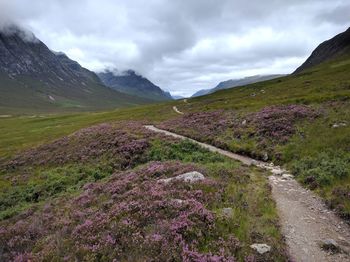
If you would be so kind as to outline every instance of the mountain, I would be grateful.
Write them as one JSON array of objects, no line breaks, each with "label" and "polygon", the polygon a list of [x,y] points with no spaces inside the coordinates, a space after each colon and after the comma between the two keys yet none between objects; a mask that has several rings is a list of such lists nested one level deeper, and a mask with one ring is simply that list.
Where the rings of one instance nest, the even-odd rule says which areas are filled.
[{"label": "mountain", "polygon": [[234,87],[242,86],[259,82],[270,80],[284,76],[285,75],[280,75],[277,74],[273,75],[259,75],[247,77],[240,79],[233,79],[221,82],[214,88],[210,89],[206,89],[200,90],[194,94],[193,93],[192,97],[196,97],[205,95],[213,93],[217,91]]},{"label": "mountain", "polygon": [[172,98],[176,100],[182,99],[186,98],[185,97],[177,95],[173,95]]},{"label": "mountain", "polygon": [[70,59],[63,53],[56,53],[52,51],[42,42],[38,39],[30,32],[25,31],[15,26],[10,26],[3,29],[0,33],[0,112],[44,112],[93,110],[107,108],[120,107],[146,103],[151,101],[126,95],[106,87],[99,79],[96,74],[80,66],[77,62]]},{"label": "mountain", "polygon": [[346,53],[350,50],[350,27],[346,31],[337,35],[331,39],[326,41],[322,43],[313,51],[311,55],[294,73],[299,73],[311,67],[318,65],[322,63],[333,59]]},{"label": "mountain", "polygon": [[129,70],[122,72],[113,72],[109,70],[104,71],[98,74],[98,75],[102,82],[107,86],[121,92],[132,95],[149,99],[156,101],[164,101],[173,99],[169,93],[164,91],[159,87],[155,85],[150,81],[146,78],[138,74],[134,70]]}]

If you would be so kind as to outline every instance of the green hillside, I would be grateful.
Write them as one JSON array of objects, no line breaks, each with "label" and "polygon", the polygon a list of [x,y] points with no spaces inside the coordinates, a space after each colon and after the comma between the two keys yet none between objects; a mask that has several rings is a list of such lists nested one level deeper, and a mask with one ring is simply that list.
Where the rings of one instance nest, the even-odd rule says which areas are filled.
[{"label": "green hillside", "polygon": [[22,77],[15,80],[1,73],[0,78],[1,85],[0,86],[0,114],[16,114],[53,113],[66,112],[93,111],[111,108],[118,108],[138,105],[153,102],[149,100],[128,95],[115,91],[97,83],[91,82],[87,87],[83,88],[80,85],[79,88],[74,88],[74,85],[66,85],[63,83],[60,85],[53,85],[49,87],[43,82],[32,77]]}]

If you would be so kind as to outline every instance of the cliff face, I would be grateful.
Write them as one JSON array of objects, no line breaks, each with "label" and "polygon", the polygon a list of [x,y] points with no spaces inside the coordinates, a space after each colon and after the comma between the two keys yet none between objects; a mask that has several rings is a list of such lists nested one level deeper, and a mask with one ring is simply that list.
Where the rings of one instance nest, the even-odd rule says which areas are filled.
[{"label": "cliff face", "polygon": [[11,27],[0,33],[0,71],[14,78],[19,75],[31,76],[45,79],[53,84],[57,81],[78,84],[83,81],[88,82],[92,80],[99,83],[101,83],[94,73],[82,67],[76,62],[70,59],[62,53],[57,53],[53,52],[42,42],[29,32],[25,32],[16,27]]}]

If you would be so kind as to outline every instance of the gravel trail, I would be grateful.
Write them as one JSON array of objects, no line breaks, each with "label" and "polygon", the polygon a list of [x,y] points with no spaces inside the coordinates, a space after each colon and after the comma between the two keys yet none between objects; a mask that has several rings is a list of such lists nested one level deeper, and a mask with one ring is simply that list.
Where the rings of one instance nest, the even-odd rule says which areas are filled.
[{"label": "gravel trail", "polygon": [[[350,262],[350,226],[343,221],[332,211],[327,208],[321,199],[310,191],[304,188],[285,170],[278,166],[255,160],[251,158],[220,149],[211,145],[194,140],[165,130],[159,129],[152,125],[148,125],[144,127],[152,131],[181,139],[187,139],[209,150],[226,156],[239,161],[246,165],[253,165],[270,171],[269,182],[272,188],[272,195],[276,203],[280,218],[280,222],[288,247],[290,255],[295,262],[310,262],[337,261],[341,262],[345,261]],[[320,247],[327,242],[329,248],[335,250],[335,252],[327,251]],[[178,109],[174,107],[175,112]]]}]

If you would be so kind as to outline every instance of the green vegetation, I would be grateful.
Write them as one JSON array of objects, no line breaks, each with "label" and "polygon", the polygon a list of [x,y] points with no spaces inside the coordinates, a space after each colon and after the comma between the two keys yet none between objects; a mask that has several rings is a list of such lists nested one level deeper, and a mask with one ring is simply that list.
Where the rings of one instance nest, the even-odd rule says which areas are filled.
[{"label": "green vegetation", "polygon": [[[194,224],[188,224],[189,230],[183,233],[177,233],[177,239],[183,234],[184,242],[191,243],[191,256],[210,256],[216,254],[225,257],[234,257],[241,261],[255,256],[249,245],[259,240],[273,246],[273,251],[260,257],[268,261],[285,261],[287,256],[285,245],[279,229],[278,218],[274,203],[270,196],[270,189],[266,178],[267,174],[261,170],[242,167],[239,163],[208,151],[188,141],[169,140],[158,136],[149,138],[146,132],[133,125],[126,128],[116,125],[117,130],[121,129],[128,132],[129,137],[149,139],[149,147],[139,153],[145,157],[135,158],[134,167],[126,169],[114,164],[127,153],[131,139],[120,139],[123,143],[117,146],[123,149],[123,154],[111,156],[112,149],[86,157],[86,163],[67,163],[60,157],[53,160],[48,156],[48,163],[35,156],[48,149],[55,156],[62,150],[69,154],[76,147],[89,147],[90,139],[96,137],[108,143],[112,129],[105,130],[106,126],[90,128],[75,135],[64,145],[58,140],[58,146],[64,146],[63,149],[57,147],[56,143],[34,150],[28,159],[25,154],[18,159],[19,167],[14,163],[5,169],[0,181],[0,218],[6,226],[0,233],[4,241],[5,253],[10,244],[20,235],[22,240],[10,247],[23,257],[34,259],[38,257],[53,260],[74,254],[81,259],[108,260],[109,256],[120,256],[125,252],[118,252],[106,242],[102,236],[98,238],[99,245],[93,245],[94,252],[89,251],[90,242],[98,227],[98,234],[105,232],[110,234],[118,221],[142,219],[142,223],[134,225],[145,234],[167,237],[168,232],[160,231],[152,234],[154,216],[164,216],[157,224],[169,220],[173,227],[188,223],[184,207],[176,207],[178,221],[174,221],[170,207],[176,198],[183,199],[184,203],[203,200],[204,207],[196,205],[187,211]],[[206,176],[205,182],[188,185],[184,183],[175,183],[168,189],[163,190],[155,179],[182,173],[187,171],[198,170]],[[134,212],[119,213],[117,206],[110,207],[111,203],[121,203],[113,200],[118,196],[108,194],[109,190],[116,191],[120,196],[126,189],[125,197],[135,196],[135,200],[127,202],[131,209],[139,201],[141,212],[136,218]],[[56,227],[60,227],[63,222],[68,232],[74,232],[87,223],[93,223],[94,226],[84,229],[84,237],[73,245],[74,233],[57,232]],[[171,256],[178,258],[178,247],[183,248],[182,258],[189,256],[186,245],[182,247],[182,242],[172,246],[173,238],[161,249],[171,251]],[[149,243],[142,256],[160,259],[164,256],[168,257],[170,253],[157,252],[158,245]],[[134,252],[144,248],[139,239],[129,243],[126,248],[137,248],[130,254],[141,255]],[[127,234],[127,238],[134,238],[132,227],[125,231],[118,231],[118,235]],[[154,208],[158,214],[148,217],[147,212],[142,209]],[[225,215],[223,210],[231,207],[233,213]],[[113,214],[112,220],[105,218],[109,211]],[[156,205],[163,200],[163,211]],[[205,217],[201,218],[202,212],[210,212]],[[215,214],[215,218],[212,222],[209,214]],[[136,194],[140,182],[140,196]],[[152,200],[152,197],[159,195],[160,199]],[[25,212],[25,217],[15,215]],[[21,231],[32,232],[28,236]],[[60,234],[59,240],[55,240],[56,234]],[[136,147],[135,141],[129,150]],[[36,165],[36,161],[41,161],[42,165]],[[142,182],[131,181],[136,178]],[[209,219],[205,224],[202,219]],[[151,188],[146,187],[150,181]],[[52,246],[51,250],[44,247]],[[85,153],[78,150],[78,154]],[[96,222],[94,216],[99,217]]]},{"label": "green vegetation", "polygon": [[[278,225],[278,219],[267,182],[266,173],[253,168],[243,167],[237,163],[202,149],[188,141],[179,141],[151,133],[142,128],[142,124],[153,124],[219,147],[258,158],[267,158],[284,165],[294,173],[299,181],[322,196],[330,207],[335,209],[342,218],[350,219],[350,77],[350,54],[300,73],[243,87],[220,91],[210,95],[187,100],[122,109],[105,112],[25,116],[4,116],[0,118],[0,157],[2,169],[0,176],[0,216],[3,220],[0,225],[7,229],[3,239],[14,242],[12,236],[24,234],[33,229],[36,240],[24,238],[29,242],[15,247],[20,254],[31,250],[33,257],[45,254],[48,260],[56,260],[57,254],[65,255],[69,252],[76,254],[75,258],[84,259],[90,254],[86,247],[100,247],[99,256],[90,260],[106,260],[115,252],[95,238],[104,239],[99,233],[119,229],[126,246],[119,246],[121,250],[137,251],[135,243],[142,243],[145,256],[163,258],[170,255],[162,253],[162,249],[147,246],[148,239],[135,239],[135,235],[127,235],[141,231],[145,236],[159,238],[155,225],[171,220],[177,230],[188,223],[194,227],[181,235],[181,248],[187,257],[188,247],[184,243],[198,238],[202,241],[191,242],[192,256],[199,257],[205,254],[218,254],[219,239],[223,238],[225,257],[234,256],[243,262],[252,252],[248,245],[254,242],[265,242],[273,246],[273,250],[262,259],[276,261],[285,260],[284,246]],[[167,178],[185,172],[195,170],[200,171],[208,178],[207,182],[187,186],[177,182],[168,186],[155,182],[159,178]],[[58,218],[53,223],[59,227],[67,225],[68,231],[59,233],[43,222],[44,231],[40,231],[36,221],[41,217]],[[183,195],[190,204],[184,207],[185,221],[177,221],[179,208],[172,205],[174,199],[181,200]],[[179,244],[169,241],[176,238],[167,231],[163,230],[171,255],[179,255]],[[232,208],[232,216],[228,219],[223,216],[223,208]],[[21,215],[26,214],[23,228],[15,227]],[[67,216],[77,209],[82,212],[83,216],[78,218]],[[63,243],[52,244],[57,234],[62,234]],[[140,209],[134,213],[119,211],[126,207],[133,211],[134,204]],[[175,104],[185,115],[181,116],[171,109]],[[80,227],[90,234],[81,239]],[[47,213],[45,206],[52,203],[56,206]],[[160,197],[166,201],[163,207],[159,209]],[[83,244],[75,251],[72,242]],[[78,232],[73,238],[66,232]],[[125,222],[129,232],[122,231]],[[53,252],[46,250],[45,246],[52,247]],[[134,222],[130,225],[126,218]],[[104,123],[96,127],[89,126]],[[38,145],[36,149],[27,150]]]}]

